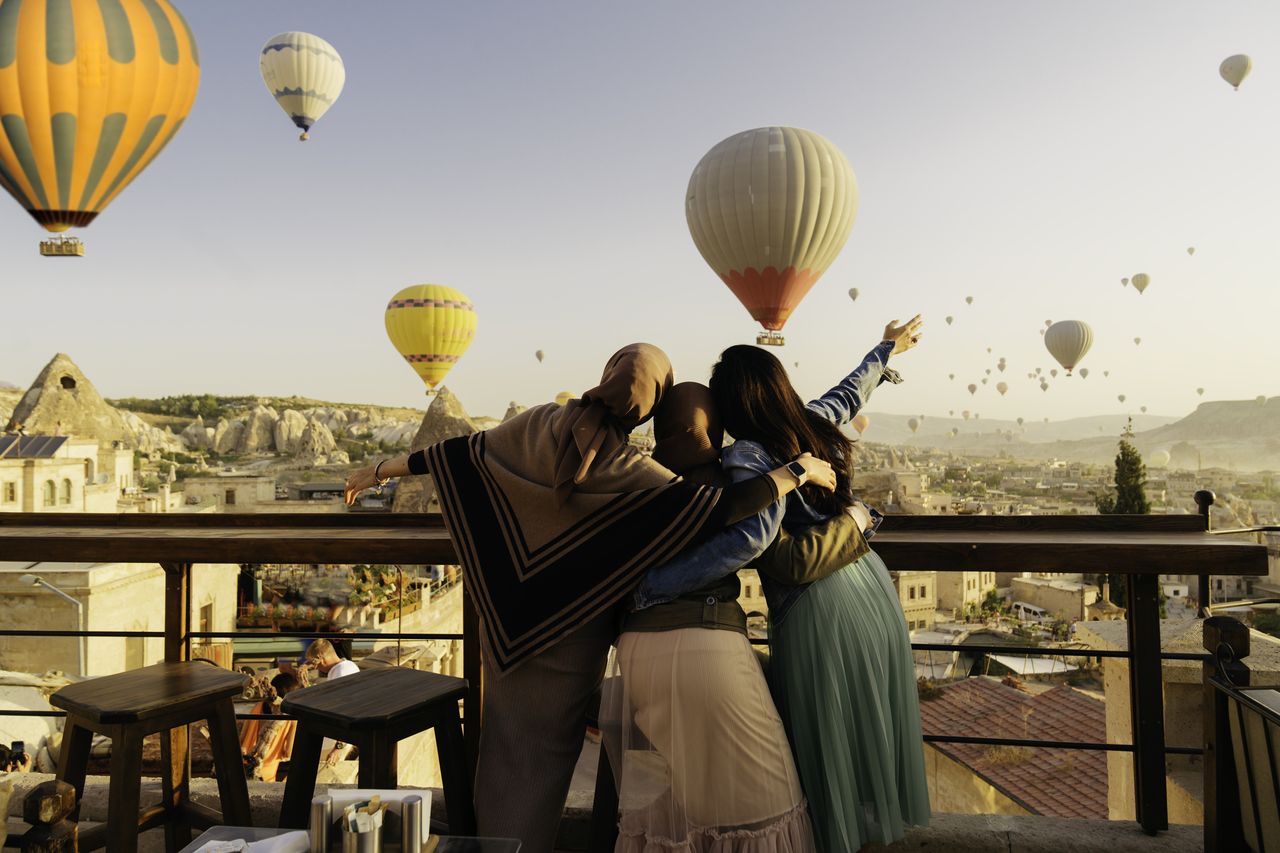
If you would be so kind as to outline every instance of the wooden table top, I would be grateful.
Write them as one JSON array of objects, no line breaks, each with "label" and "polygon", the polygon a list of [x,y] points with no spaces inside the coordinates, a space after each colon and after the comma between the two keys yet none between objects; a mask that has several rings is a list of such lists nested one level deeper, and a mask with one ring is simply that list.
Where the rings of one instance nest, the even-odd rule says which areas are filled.
[{"label": "wooden table top", "polygon": [[178,663],[160,663],[113,675],[98,677],[63,687],[49,698],[52,705],[96,722],[109,723],[128,723],[149,719],[192,704],[230,698],[241,693],[247,680],[245,676],[202,661],[189,661]]},{"label": "wooden table top", "polygon": [[[0,513],[0,560],[246,563],[271,562],[352,564],[359,563],[455,564],[458,558],[438,515],[107,515],[71,514],[46,517]],[[949,571],[1115,572],[1132,574],[1267,575],[1266,547],[1247,538],[1216,537],[1193,528],[1198,519],[1190,516],[890,517],[871,544],[891,569]]]},{"label": "wooden table top", "polygon": [[304,719],[314,718],[352,729],[375,728],[388,725],[408,715],[420,714],[425,707],[440,702],[454,702],[465,697],[467,690],[467,681],[459,678],[398,667],[365,670],[311,687],[290,693],[282,704],[282,712]]}]

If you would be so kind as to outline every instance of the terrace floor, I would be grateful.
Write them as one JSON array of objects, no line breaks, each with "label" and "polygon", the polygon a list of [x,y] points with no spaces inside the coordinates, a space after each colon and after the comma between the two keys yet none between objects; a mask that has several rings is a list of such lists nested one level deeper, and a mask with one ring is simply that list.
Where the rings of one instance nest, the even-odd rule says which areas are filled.
[{"label": "terrace floor", "polygon": [[[893,845],[868,847],[865,853],[904,853],[921,850],[930,853],[1096,853],[1198,853],[1203,850],[1203,829],[1199,826],[1176,826],[1156,837],[1144,835],[1136,823],[1076,820],[1030,816],[935,814],[931,827],[911,831],[907,838]],[[562,853],[586,851],[590,813],[590,795],[574,792],[567,807],[559,841]],[[278,813],[283,784],[250,782],[251,805],[256,826],[272,826]],[[89,777],[82,805],[83,820],[94,822],[106,819],[107,777]],[[16,817],[24,792],[53,776],[34,773],[17,777],[10,813],[10,845],[24,826]],[[193,799],[216,809],[218,802],[215,779],[192,779]],[[152,830],[142,836],[139,853],[160,853],[164,850],[162,830]],[[159,779],[144,779],[142,802],[159,801]],[[436,791],[433,801],[437,818],[444,819],[440,792]],[[317,786],[320,793],[328,787]]]}]

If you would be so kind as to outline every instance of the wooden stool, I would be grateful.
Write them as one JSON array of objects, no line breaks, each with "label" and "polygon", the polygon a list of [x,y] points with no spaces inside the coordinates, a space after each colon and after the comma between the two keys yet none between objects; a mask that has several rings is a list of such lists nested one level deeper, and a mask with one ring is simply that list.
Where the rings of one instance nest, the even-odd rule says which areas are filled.
[{"label": "wooden stool", "polygon": [[397,744],[401,739],[434,728],[447,808],[450,835],[475,835],[475,815],[458,705],[469,687],[465,679],[397,667],[364,671],[289,694],[282,704],[282,712],[299,720],[279,821],[280,828],[306,828],[324,737],[356,746],[359,751],[359,788],[392,789],[397,788]]},{"label": "wooden stool", "polygon": [[[112,740],[108,822],[79,835],[79,849],[92,850],[105,845],[109,853],[134,853],[139,832],[161,825],[166,826],[166,846],[171,852],[190,842],[191,824],[212,825],[217,822],[251,826],[248,790],[236,729],[233,698],[242,692],[246,678],[202,660],[164,663],[68,685],[50,696],[50,704],[67,712],[57,777],[75,788],[77,817],[83,793],[93,733],[104,734]],[[207,719],[222,809],[221,816],[189,801],[188,766],[165,739],[163,752],[169,769],[163,775],[163,802],[140,813],[139,804],[143,737]]]}]

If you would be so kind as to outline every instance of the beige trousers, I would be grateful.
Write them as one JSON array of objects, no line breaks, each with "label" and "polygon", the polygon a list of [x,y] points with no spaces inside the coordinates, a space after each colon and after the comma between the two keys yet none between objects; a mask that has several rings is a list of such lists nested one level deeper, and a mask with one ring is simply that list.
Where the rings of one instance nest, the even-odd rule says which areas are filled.
[{"label": "beige trousers", "polygon": [[608,653],[616,634],[614,614],[609,613],[579,628],[552,647],[499,676],[485,648],[484,712],[476,781],[475,800],[479,836],[517,838],[522,841],[521,853],[552,853],[575,766],[583,745],[588,707],[602,681]]}]

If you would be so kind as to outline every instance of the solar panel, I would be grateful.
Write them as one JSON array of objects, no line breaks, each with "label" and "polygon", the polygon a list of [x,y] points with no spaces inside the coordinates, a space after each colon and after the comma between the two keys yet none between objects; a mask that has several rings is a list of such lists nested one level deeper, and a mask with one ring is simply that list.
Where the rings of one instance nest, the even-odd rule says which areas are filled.
[{"label": "solar panel", "polygon": [[18,436],[14,435],[0,435],[0,458],[4,458],[11,448],[13,448],[17,443]]},{"label": "solar panel", "polygon": [[52,458],[56,453],[67,441],[67,436],[2,436],[0,440],[0,456],[6,455],[10,458],[24,458],[28,459],[43,458]]}]

